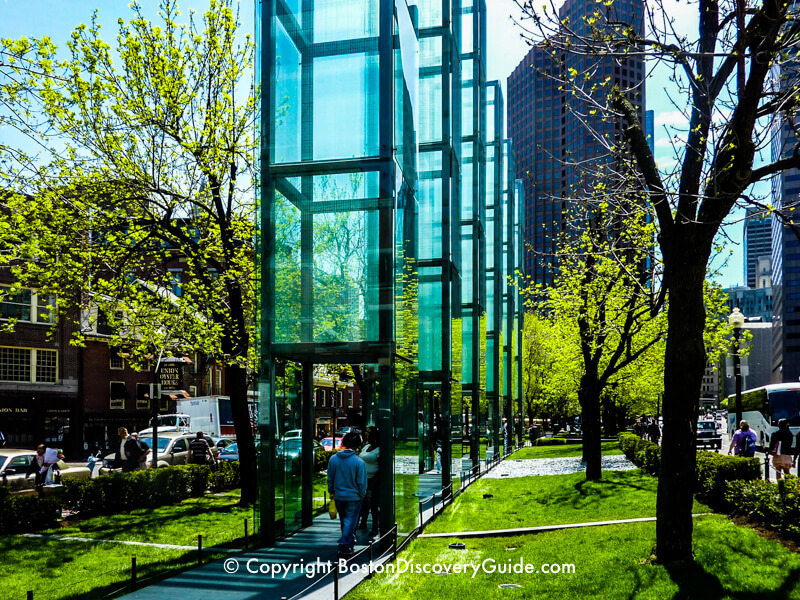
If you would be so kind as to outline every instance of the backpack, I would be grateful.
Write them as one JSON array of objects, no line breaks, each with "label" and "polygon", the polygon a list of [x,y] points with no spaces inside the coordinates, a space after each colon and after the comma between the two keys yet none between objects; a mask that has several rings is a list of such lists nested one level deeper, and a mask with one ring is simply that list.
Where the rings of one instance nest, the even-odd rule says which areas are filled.
[{"label": "backpack", "polygon": [[745,457],[752,457],[755,455],[756,447],[756,441],[749,434],[749,432],[745,432],[745,438],[743,444],[741,455]]}]

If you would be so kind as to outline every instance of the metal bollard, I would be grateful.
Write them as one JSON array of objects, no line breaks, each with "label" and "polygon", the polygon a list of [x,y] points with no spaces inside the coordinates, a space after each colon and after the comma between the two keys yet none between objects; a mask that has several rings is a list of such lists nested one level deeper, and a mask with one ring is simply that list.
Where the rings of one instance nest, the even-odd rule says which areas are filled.
[{"label": "metal bollard", "polygon": [[339,600],[339,579],[338,566],[339,565],[335,566],[333,571],[334,577],[333,576],[334,590],[334,600]]},{"label": "metal bollard", "polygon": [[764,479],[765,481],[769,481],[769,455],[765,455],[764,462]]},{"label": "metal bollard", "polygon": [[373,561],[373,554],[374,542],[372,539],[369,543],[369,560],[371,564]]},{"label": "metal bollard", "polygon": [[202,534],[199,534],[198,537],[198,566],[202,565]]},{"label": "metal bollard", "polygon": [[244,520],[244,549],[248,549],[248,520],[246,517]]},{"label": "metal bollard", "polygon": [[137,576],[136,565],[136,558],[135,556],[131,558],[131,591],[135,591],[136,587]]}]

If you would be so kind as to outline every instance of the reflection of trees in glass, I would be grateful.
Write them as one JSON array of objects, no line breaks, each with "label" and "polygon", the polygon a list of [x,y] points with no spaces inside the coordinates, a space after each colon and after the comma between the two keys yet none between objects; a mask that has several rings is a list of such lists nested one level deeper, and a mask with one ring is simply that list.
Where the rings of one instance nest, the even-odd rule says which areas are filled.
[{"label": "reflection of trees in glass", "polygon": [[282,195],[276,192],[274,208],[275,214],[275,281],[276,341],[300,340],[301,279],[300,212]]},{"label": "reflection of trees in glass", "polygon": [[[364,211],[331,212],[314,215],[314,248],[313,252],[314,280],[314,338],[319,341],[341,341],[362,340],[367,338],[366,324],[368,311],[368,247],[377,243],[377,234],[370,231],[375,213]],[[315,187],[314,203],[342,201],[364,196],[364,174],[354,173],[343,176],[323,176]]]},{"label": "reflection of trees in glass", "polygon": [[366,288],[367,284],[366,251],[368,236],[368,212],[348,212],[316,215],[314,221],[314,338],[319,341],[340,341],[366,339]]}]

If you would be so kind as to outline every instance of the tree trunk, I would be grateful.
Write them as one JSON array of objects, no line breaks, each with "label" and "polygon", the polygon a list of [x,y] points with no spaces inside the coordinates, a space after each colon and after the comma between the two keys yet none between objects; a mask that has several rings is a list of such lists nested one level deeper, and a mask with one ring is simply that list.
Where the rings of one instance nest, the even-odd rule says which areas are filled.
[{"label": "tree trunk", "polygon": [[582,412],[583,460],[586,464],[586,480],[600,480],[602,476],[601,455],[601,430],[599,396],[599,383],[596,376],[587,373],[582,377],[578,394]]},{"label": "tree trunk", "polygon": [[231,399],[231,407],[239,453],[241,488],[241,494],[240,505],[249,506],[255,503],[257,499],[258,485],[254,438],[248,402],[247,387],[247,374],[244,368],[236,364],[225,366],[225,377],[226,389]]},{"label": "tree trunk", "polygon": [[[665,387],[663,407],[664,428],[657,500],[657,538],[656,551],[658,562],[692,561],[692,510],[696,463],[695,437],[699,396],[706,359],[703,336],[705,325],[705,313],[703,291],[707,257],[698,252],[676,250],[670,255],[665,251],[665,281],[669,288],[668,333],[665,355]],[[689,249],[702,247],[684,240],[683,247]]]}]

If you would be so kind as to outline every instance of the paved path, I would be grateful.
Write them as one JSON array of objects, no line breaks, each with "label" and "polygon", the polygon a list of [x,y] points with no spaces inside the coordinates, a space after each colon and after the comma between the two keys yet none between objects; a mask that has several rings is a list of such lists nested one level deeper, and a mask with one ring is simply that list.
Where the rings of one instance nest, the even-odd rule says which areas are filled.
[{"label": "paved path", "polygon": [[[449,532],[426,534],[419,535],[418,538],[464,538],[509,536],[526,535],[543,532],[567,529],[611,525],[647,522],[654,522],[658,519],[655,517],[647,517],[645,518],[637,518],[618,520],[588,522],[556,525],[509,529],[459,532]],[[694,517],[704,516],[714,513],[699,513],[691,515]]]},{"label": "paved path", "polygon": [[[564,457],[560,458],[522,459],[506,459],[495,468],[484,476],[489,478],[521,477],[543,475],[559,475],[585,471],[585,464],[581,463],[581,457]],[[602,470],[630,470],[638,468],[623,455],[610,455],[602,457]]]}]

